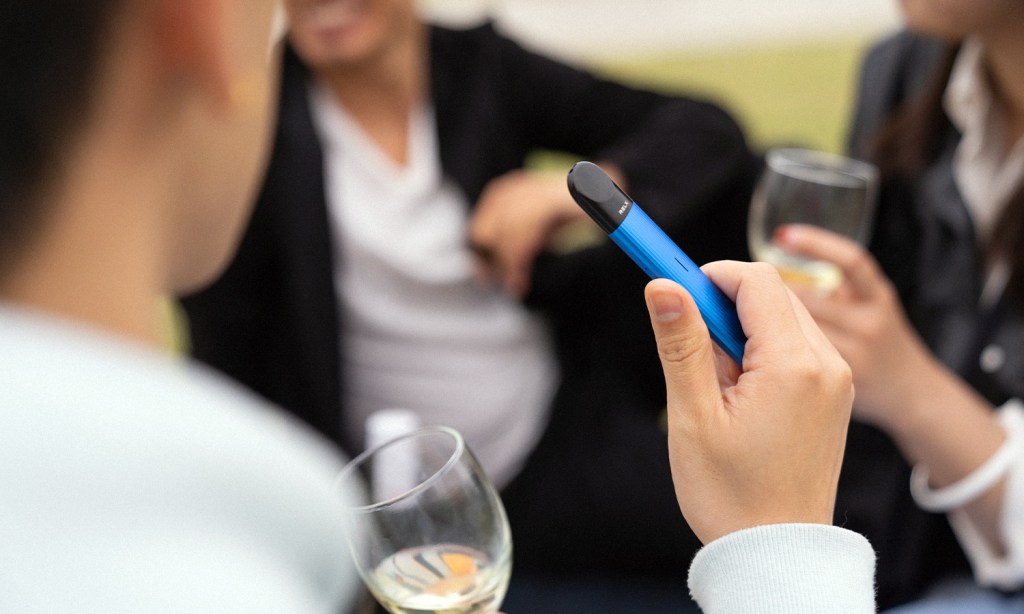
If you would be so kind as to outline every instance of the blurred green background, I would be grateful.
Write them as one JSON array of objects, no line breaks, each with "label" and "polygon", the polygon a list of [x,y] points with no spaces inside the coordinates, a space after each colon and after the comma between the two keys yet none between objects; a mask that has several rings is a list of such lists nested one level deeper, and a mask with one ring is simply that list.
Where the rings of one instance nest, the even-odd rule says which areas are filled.
[{"label": "blurred green background", "polygon": [[778,144],[805,146],[837,153],[843,151],[860,61],[869,44],[901,26],[899,3],[895,0],[860,0],[855,3],[835,3],[816,0],[529,0],[416,0],[422,15],[429,20],[462,28],[490,19],[499,30],[537,51],[637,85],[714,100],[732,112],[743,126],[754,146],[761,149]]},{"label": "blurred green background", "polygon": [[689,53],[628,58],[605,58],[594,61],[590,67],[598,72],[627,82],[668,92],[687,93],[712,99],[731,111],[741,123],[753,145],[761,149],[775,145],[798,145],[840,153],[845,149],[846,131],[855,97],[857,75],[862,55],[874,37],[870,37],[835,41],[821,41],[723,50],[708,54]]},{"label": "blurred green background", "polygon": [[[741,125],[753,149],[761,152],[773,146],[798,146],[844,154],[848,128],[855,101],[858,75],[862,56],[878,36],[866,36],[834,41],[815,41],[731,48],[704,53],[680,52],[589,59],[584,66],[598,74],[630,84],[667,93],[684,94],[713,101],[729,111]],[[528,160],[528,167],[563,173],[576,161],[576,157],[562,152],[538,151]]]}]

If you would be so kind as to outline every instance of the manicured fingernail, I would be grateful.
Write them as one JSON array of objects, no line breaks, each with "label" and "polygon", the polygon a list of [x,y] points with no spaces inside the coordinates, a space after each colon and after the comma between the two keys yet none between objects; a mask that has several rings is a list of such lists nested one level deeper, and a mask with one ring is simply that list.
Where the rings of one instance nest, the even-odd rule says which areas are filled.
[{"label": "manicured fingernail", "polygon": [[670,322],[679,318],[682,308],[682,304],[680,299],[677,295],[666,292],[652,292],[649,301],[649,310],[656,319],[663,322]]},{"label": "manicured fingernail", "polygon": [[792,243],[797,237],[800,231],[797,227],[790,225],[781,226],[776,229],[773,234],[773,239],[775,243],[780,244]]}]

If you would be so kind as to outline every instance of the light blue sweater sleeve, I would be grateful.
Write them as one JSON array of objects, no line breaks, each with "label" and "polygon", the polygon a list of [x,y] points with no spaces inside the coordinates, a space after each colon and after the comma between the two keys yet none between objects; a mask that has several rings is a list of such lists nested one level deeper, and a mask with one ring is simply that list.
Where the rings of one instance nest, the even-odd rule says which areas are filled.
[{"label": "light blue sweater sleeve", "polygon": [[705,613],[712,614],[747,612],[799,614],[821,612],[855,614],[875,612],[874,587],[875,555],[870,543],[861,535],[845,529],[819,524],[778,524],[760,526],[731,533],[712,542],[698,552],[691,564],[688,583],[692,595]]}]

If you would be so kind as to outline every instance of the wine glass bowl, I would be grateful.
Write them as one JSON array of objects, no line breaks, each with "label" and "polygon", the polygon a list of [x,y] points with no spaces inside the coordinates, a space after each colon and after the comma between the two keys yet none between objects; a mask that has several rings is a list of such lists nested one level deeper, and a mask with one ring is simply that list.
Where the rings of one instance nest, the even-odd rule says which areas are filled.
[{"label": "wine glass bowl", "polygon": [[349,509],[352,553],[356,566],[368,589],[385,608],[396,614],[419,614],[436,611],[451,614],[496,612],[507,589],[511,571],[511,536],[505,512],[497,492],[458,432],[446,427],[425,427],[384,443],[354,458],[339,475],[339,488],[351,488],[353,483],[366,485],[366,504]]},{"label": "wine glass bowl", "polygon": [[779,227],[788,224],[809,224],[829,230],[866,245],[872,228],[878,179],[878,170],[869,163],[828,153],[796,148],[771,149],[766,156],[766,165],[753,196],[748,224],[748,240],[751,253],[755,259],[773,264],[786,281],[813,286],[823,292],[832,291],[842,280],[842,274],[835,265],[785,252],[774,244],[773,237]]}]

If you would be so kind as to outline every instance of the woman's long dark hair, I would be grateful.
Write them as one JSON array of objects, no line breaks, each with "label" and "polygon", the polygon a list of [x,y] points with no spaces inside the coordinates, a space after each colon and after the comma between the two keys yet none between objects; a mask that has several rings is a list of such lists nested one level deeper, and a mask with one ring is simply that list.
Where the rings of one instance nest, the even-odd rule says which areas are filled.
[{"label": "woman's long dark hair", "polygon": [[[948,123],[943,107],[943,98],[960,45],[949,45],[923,89],[903,102],[881,126],[868,146],[867,155],[878,166],[883,183],[896,182],[906,185],[916,183],[923,175],[928,166],[935,161],[942,151]],[[1007,292],[1024,302],[1024,182],[1009,200],[999,217],[986,250],[988,262],[1003,260],[1010,265],[1011,275]]]}]

